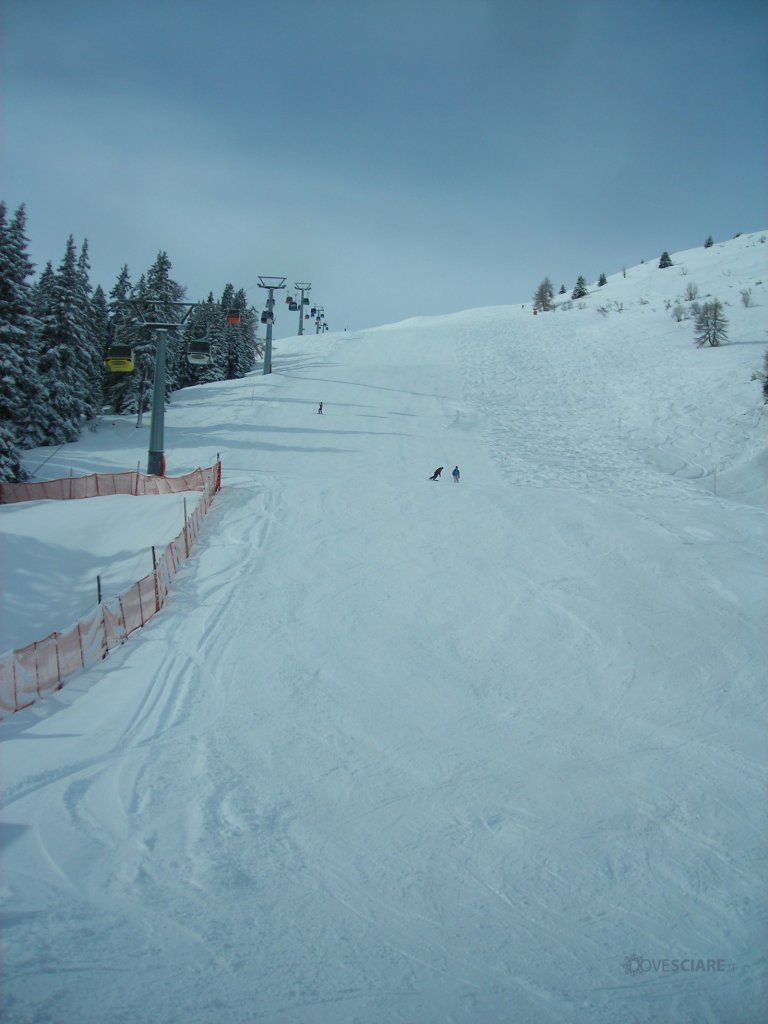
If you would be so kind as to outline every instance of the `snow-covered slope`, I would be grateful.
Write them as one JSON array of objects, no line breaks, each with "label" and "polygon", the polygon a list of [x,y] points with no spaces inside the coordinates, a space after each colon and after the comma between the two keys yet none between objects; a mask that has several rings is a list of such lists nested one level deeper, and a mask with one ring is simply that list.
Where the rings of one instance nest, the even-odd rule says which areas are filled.
[{"label": "snow-covered slope", "polygon": [[[412,320],[367,332],[281,340],[271,374],[179,392],[165,418],[169,473],[223,459],[224,488],[162,614],[100,668],[1,726],[5,810],[5,1018],[10,1022],[366,1022],[751,1022],[759,1020],[764,991],[765,918],[763,845],[765,614],[764,416],[758,382],[765,342],[766,246],[755,234],[674,257],[674,268],[645,264],[613,277],[578,305],[533,318],[529,304]],[[131,467],[144,457],[132,423],[115,419],[49,460],[47,475]],[[697,351],[691,321],[676,322],[668,308],[691,282],[727,303],[731,345]],[[447,467],[440,482],[426,480],[437,464]]]}]

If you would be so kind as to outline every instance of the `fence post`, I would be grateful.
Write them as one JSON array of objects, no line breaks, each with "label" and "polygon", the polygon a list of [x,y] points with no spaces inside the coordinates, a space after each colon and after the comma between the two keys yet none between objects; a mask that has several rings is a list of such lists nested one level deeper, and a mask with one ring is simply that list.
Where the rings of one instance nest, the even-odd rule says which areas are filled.
[{"label": "fence post", "polygon": [[98,603],[101,604],[102,602],[102,596],[101,579],[100,575],[97,575],[97,591]]},{"label": "fence post", "polygon": [[186,498],[183,498],[184,524],[184,532],[185,544],[186,558],[189,559],[189,537],[188,532],[187,509],[187,503]]},{"label": "fence post", "polygon": [[57,631],[54,635],[54,641],[56,656],[58,689],[61,689],[63,685],[61,679],[61,672],[60,663],[58,642],[60,634]]},{"label": "fence post", "polygon": [[153,574],[154,580],[155,604],[155,613],[159,612],[161,605],[160,606],[159,587],[155,547],[153,545],[152,548]]},{"label": "fence post", "polygon": [[81,657],[81,667],[85,668],[84,651],[83,647],[81,629],[81,625],[78,620],[77,627],[77,632],[78,638]]}]

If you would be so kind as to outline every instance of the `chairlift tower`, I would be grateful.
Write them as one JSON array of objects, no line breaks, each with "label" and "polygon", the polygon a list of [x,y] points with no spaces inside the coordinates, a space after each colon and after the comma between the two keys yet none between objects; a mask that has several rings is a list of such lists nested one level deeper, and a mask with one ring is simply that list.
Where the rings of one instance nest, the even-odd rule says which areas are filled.
[{"label": "chairlift tower", "polygon": [[301,294],[301,299],[299,303],[299,322],[298,335],[302,336],[304,332],[304,316],[305,296],[305,292],[309,292],[311,289],[311,283],[303,282],[295,282],[294,286]]},{"label": "chairlift tower", "polygon": [[272,373],[272,329],[274,321],[274,291],[284,289],[286,277],[259,276],[258,286],[267,290],[268,294],[266,314],[266,337],[265,341],[263,375]]},{"label": "chairlift tower", "polygon": [[[167,333],[181,327],[187,320],[192,310],[199,303],[191,303],[149,299],[147,300],[128,300],[127,304],[135,309],[143,326],[154,330],[156,342],[154,380],[147,468],[147,475],[165,476],[164,441],[164,424]],[[173,321],[158,318],[156,310],[159,306],[164,313],[170,306],[180,317]]]},{"label": "chairlift tower", "polygon": [[316,309],[316,319],[315,317],[316,333],[318,335],[325,329],[324,320],[324,306],[317,306]]}]

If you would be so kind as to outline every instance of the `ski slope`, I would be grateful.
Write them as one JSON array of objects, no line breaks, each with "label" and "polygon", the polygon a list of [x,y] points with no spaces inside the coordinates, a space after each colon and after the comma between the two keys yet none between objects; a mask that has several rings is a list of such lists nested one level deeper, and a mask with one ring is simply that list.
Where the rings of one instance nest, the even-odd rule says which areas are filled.
[{"label": "ski slope", "polygon": [[[98,669],[1,725],[3,787],[4,1019],[10,1023],[369,1024],[569,1024],[757,1022],[765,1000],[765,572],[765,415],[756,381],[765,348],[766,248],[752,235],[674,257],[676,268],[638,265],[570,309],[535,317],[521,304],[413,320],[364,332],[277,341],[272,374],[180,391],[165,415],[169,473],[184,472],[222,456],[224,485],[163,612]],[[45,463],[45,476],[127,468],[144,459],[147,433],[114,416]],[[664,305],[691,281],[727,302],[731,345],[695,350],[691,321],[676,323]],[[17,573],[3,600],[14,602],[27,584]],[[101,516],[95,499],[74,504],[82,517]],[[755,304],[743,307],[738,292],[749,285]],[[426,479],[442,463],[443,480]]]}]

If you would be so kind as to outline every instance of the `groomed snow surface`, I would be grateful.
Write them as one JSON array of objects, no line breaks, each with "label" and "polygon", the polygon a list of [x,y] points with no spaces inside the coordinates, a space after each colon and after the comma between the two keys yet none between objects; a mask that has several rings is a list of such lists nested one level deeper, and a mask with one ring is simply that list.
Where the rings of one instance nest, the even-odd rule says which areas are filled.
[{"label": "groomed snow surface", "polygon": [[[177,475],[222,457],[224,485],[161,614],[100,666],[3,724],[3,1019],[10,1024],[353,1024],[633,1024],[757,1024],[765,1010],[765,497],[765,414],[757,381],[764,351],[768,243],[750,234],[711,248],[672,255],[676,266],[661,271],[656,260],[617,275],[572,308],[533,317],[529,303],[423,318],[364,332],[278,340],[273,374],[190,389],[176,395],[165,417],[168,472]],[[148,547],[179,531],[176,508],[167,524],[157,498],[3,507],[5,645],[15,647],[83,614],[61,579],[91,602],[98,565],[145,574]],[[107,416],[75,445],[28,455],[40,478],[144,466],[148,429]],[[727,303],[730,345],[697,351],[691,319],[676,323],[666,306],[691,284]]]}]

